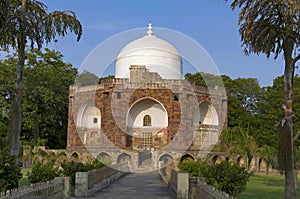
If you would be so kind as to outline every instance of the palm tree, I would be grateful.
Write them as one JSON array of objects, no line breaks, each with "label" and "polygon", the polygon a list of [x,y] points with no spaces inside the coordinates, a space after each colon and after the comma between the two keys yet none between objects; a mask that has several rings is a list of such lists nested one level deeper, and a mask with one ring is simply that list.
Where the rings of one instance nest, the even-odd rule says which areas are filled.
[{"label": "palm tree", "polygon": [[276,149],[274,147],[267,145],[265,145],[259,148],[259,154],[261,158],[265,161],[266,165],[266,184],[268,184],[268,179],[270,167],[275,161],[277,154]]},{"label": "palm tree", "polygon": [[249,135],[248,129],[238,126],[234,126],[236,127],[230,127],[224,131],[221,135],[221,146],[224,151],[232,158],[241,155],[245,161],[245,166],[248,170],[250,169],[249,160],[254,156],[257,149],[257,146],[253,137]]},{"label": "palm tree", "polygon": [[16,157],[16,164],[18,164],[18,159],[20,147],[20,137],[22,118],[22,95],[24,75],[25,50],[26,46],[36,47],[41,48],[43,44],[48,43],[55,39],[58,36],[65,36],[69,31],[74,32],[77,37],[77,42],[81,38],[82,30],[81,24],[72,11],[55,11],[47,14],[47,6],[44,4],[36,0],[1,0],[0,3],[1,10],[0,15],[0,47],[6,49],[13,48],[18,56],[18,61],[16,67],[16,84],[13,95],[14,97],[10,112],[10,119],[8,127],[8,133],[10,152],[11,155]]},{"label": "palm tree", "polygon": [[245,46],[244,52],[247,56],[250,53],[263,53],[269,58],[272,53],[275,57],[275,60],[282,52],[283,54],[285,64],[284,69],[284,88],[285,104],[283,105],[284,109],[284,117],[281,123],[284,129],[281,133],[285,139],[279,141],[280,146],[282,146],[284,159],[283,169],[285,173],[285,198],[292,199],[296,199],[296,182],[294,164],[294,152],[293,129],[293,115],[292,111],[293,97],[293,81],[296,62],[300,59],[299,49],[300,43],[300,5],[299,0],[267,0],[263,1],[259,0],[233,0],[230,7],[234,10],[239,8],[239,18],[238,22],[240,27],[239,31],[243,45]]}]

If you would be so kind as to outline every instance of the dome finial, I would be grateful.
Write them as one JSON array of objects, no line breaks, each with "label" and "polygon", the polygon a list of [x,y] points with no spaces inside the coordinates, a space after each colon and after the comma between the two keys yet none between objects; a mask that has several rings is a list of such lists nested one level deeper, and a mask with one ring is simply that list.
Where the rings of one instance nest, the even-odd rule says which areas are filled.
[{"label": "dome finial", "polygon": [[149,36],[153,36],[153,31],[152,28],[153,30],[152,25],[151,20],[148,25],[148,29],[147,34]]}]

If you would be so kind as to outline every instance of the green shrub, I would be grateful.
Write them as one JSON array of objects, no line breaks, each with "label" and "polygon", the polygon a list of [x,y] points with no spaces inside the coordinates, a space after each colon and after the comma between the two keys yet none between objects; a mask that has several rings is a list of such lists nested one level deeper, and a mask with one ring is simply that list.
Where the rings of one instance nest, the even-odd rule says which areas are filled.
[{"label": "green shrub", "polygon": [[61,166],[63,169],[62,173],[63,173],[64,176],[67,176],[71,178],[71,184],[74,185],[75,185],[75,173],[78,172],[82,172],[86,171],[85,169],[85,165],[83,163],[79,162],[79,163],[73,161],[71,162],[66,162],[61,164]]},{"label": "green shrub", "polygon": [[18,183],[19,179],[21,179],[22,176],[21,171],[19,166],[15,165],[15,157],[10,155],[7,149],[0,149],[0,192],[3,191],[10,190],[14,188],[18,187]]},{"label": "green shrub", "polygon": [[231,163],[227,161],[221,163],[216,165],[209,165],[204,162],[195,162],[179,163],[178,167],[179,167],[180,172],[184,172],[189,173],[190,177],[204,177],[207,184],[213,185],[220,190],[225,192],[232,196],[236,196],[245,190],[247,183],[250,179],[250,174],[242,167],[235,163]]},{"label": "green shrub", "polygon": [[189,176],[192,177],[203,177],[207,175],[207,171],[209,164],[208,166],[206,162],[180,162],[178,165],[180,172],[189,173]]},{"label": "green shrub", "polygon": [[71,182],[74,187],[75,183],[75,173],[78,172],[85,172],[91,170],[100,168],[106,165],[103,164],[103,163],[97,160],[94,160],[93,162],[85,164],[78,162],[66,162],[61,164],[62,170],[58,170],[60,169],[54,167],[54,164],[50,162],[50,163],[43,164],[41,163],[37,163],[28,174],[28,178],[31,183],[35,183],[48,181],[52,180],[60,175],[68,176],[71,178]]},{"label": "green shrub", "polygon": [[107,165],[105,164],[99,160],[97,159],[94,160],[94,161],[89,164],[92,165],[92,169],[98,169],[103,167]]},{"label": "green shrub", "polygon": [[85,172],[91,170],[100,168],[105,166],[106,165],[98,160],[94,160],[94,161],[90,163],[84,164],[80,162],[79,163],[77,162],[71,161],[73,162],[66,162],[61,164],[61,166],[63,169],[62,173],[63,173],[64,176],[68,176],[72,179],[71,180],[72,185],[75,185],[75,173],[78,172]]},{"label": "green shrub", "polygon": [[248,173],[245,169],[245,168],[236,163],[231,163],[227,161],[223,161],[222,163],[212,166],[212,175],[217,185],[217,188],[227,193],[232,196],[236,196],[246,190],[246,187],[247,183],[250,179],[251,173]]},{"label": "green shrub", "polygon": [[30,171],[28,174],[28,178],[31,183],[36,183],[49,181],[54,179],[54,178],[59,176],[59,170],[56,168],[54,168],[53,164],[47,163],[49,164],[43,164],[39,163],[32,167],[31,173]]}]

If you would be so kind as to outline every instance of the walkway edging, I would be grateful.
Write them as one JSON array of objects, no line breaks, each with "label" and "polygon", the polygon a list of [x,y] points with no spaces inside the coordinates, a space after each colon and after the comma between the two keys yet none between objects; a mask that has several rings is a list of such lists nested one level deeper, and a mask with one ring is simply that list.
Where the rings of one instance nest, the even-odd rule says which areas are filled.
[{"label": "walkway edging", "polygon": [[177,191],[175,187],[169,182],[165,175],[163,175],[162,171],[160,168],[159,173],[163,181],[168,185],[169,189],[174,196],[177,196]]},{"label": "walkway edging", "polygon": [[88,197],[93,195],[96,192],[102,189],[110,184],[120,178],[124,175],[127,174],[127,173],[119,171],[120,172],[118,172],[110,177],[110,178],[104,180],[100,183],[94,185],[93,188],[88,190],[87,195]]},{"label": "walkway edging", "polygon": [[75,197],[88,197],[92,195],[96,192],[100,190],[111,183],[112,182],[118,179],[126,173],[130,171],[130,169],[128,164],[127,162],[125,163],[121,163],[113,165],[109,167],[104,167],[86,172],[76,172],[75,177]]}]

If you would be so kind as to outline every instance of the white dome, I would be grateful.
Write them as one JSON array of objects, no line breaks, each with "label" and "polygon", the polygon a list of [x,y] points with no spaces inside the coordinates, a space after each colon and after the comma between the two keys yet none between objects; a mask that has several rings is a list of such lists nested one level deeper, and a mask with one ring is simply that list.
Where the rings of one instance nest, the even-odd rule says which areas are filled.
[{"label": "white dome", "polygon": [[149,24],[147,35],[139,39],[135,40],[131,42],[123,48],[117,57],[115,77],[118,78],[129,78],[129,67],[132,65],[145,65],[147,69],[151,72],[156,72],[164,79],[182,79],[182,63],[181,58],[176,48],[167,42],[153,35],[151,24]]}]

